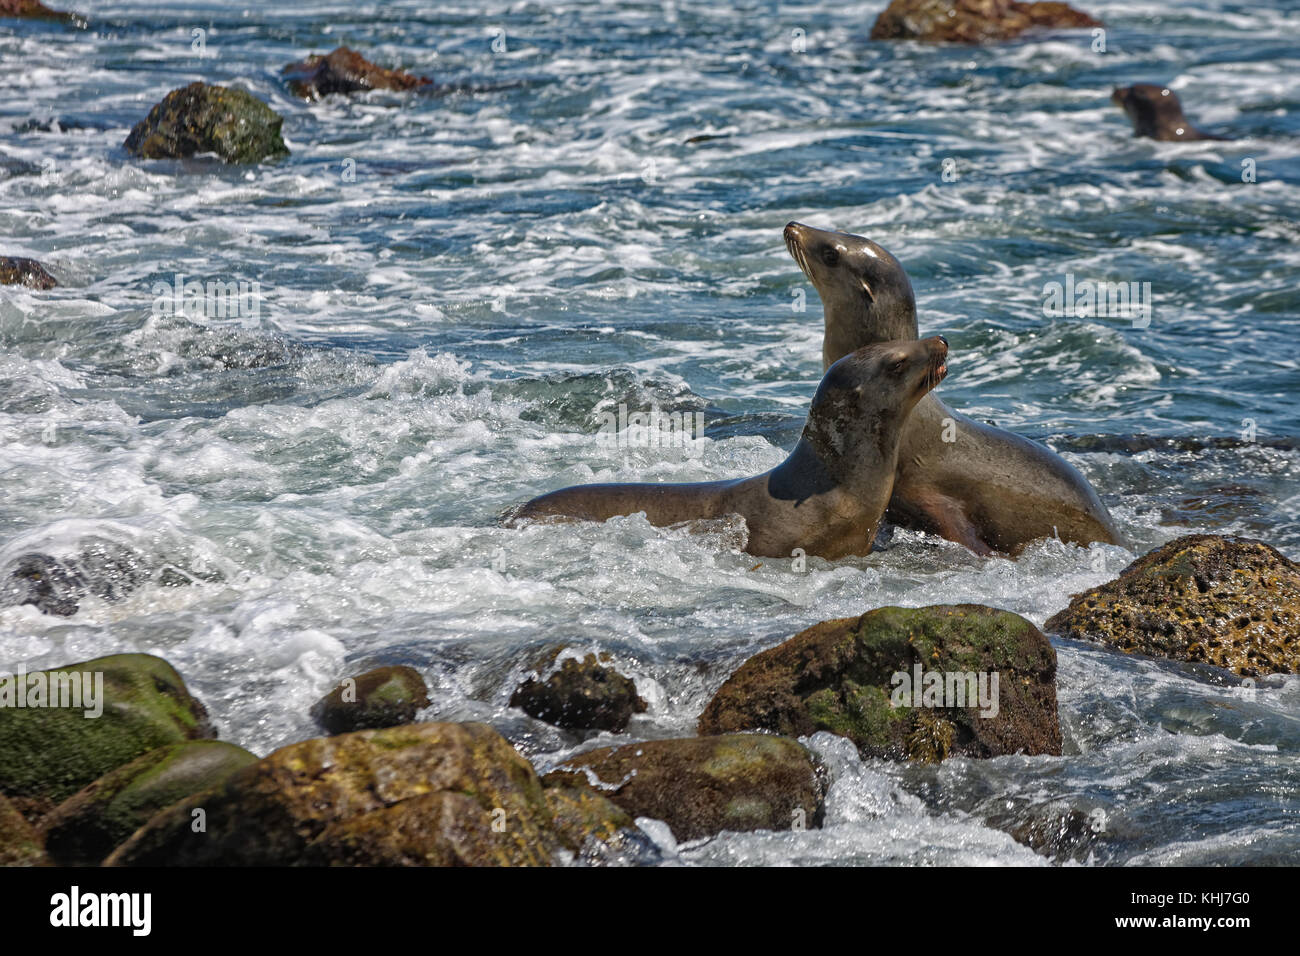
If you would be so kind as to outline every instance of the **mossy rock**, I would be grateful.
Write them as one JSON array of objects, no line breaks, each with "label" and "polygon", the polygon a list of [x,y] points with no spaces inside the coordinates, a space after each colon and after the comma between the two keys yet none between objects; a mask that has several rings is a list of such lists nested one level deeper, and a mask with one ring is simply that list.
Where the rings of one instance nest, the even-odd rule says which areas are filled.
[{"label": "mossy rock", "polygon": [[1099,21],[1065,3],[1054,1],[1026,3],[1015,0],[893,0],[878,16],[870,35],[873,40],[906,40],[974,44],[1007,40],[1033,28],[1068,29],[1101,26]]},{"label": "mossy rock", "polygon": [[0,256],[0,285],[22,285],[32,288],[46,290],[56,287],[57,282],[42,263],[30,258]]},{"label": "mossy rock", "polygon": [[519,707],[532,717],[566,729],[623,732],[633,714],[647,710],[646,702],[638,695],[633,681],[609,667],[602,665],[595,654],[587,654],[581,661],[568,657],[543,680],[531,676],[517,688],[511,697],[510,706]]},{"label": "mossy rock", "polygon": [[202,740],[185,742],[153,750],[98,779],[60,805],[43,822],[46,849],[51,858],[59,865],[97,865],[155,814],[187,796],[219,784],[240,769],[257,761],[258,757],[235,745],[217,741]]},{"label": "mossy rock", "polygon": [[384,666],[345,680],[312,707],[311,715],[326,731],[333,734],[398,726],[412,722],[419,710],[429,706],[428,687],[420,673],[409,666]]},{"label": "mossy rock", "polygon": [[129,153],[148,159],[183,158],[206,153],[214,153],[228,163],[248,164],[287,156],[289,152],[281,136],[282,118],[264,103],[245,91],[197,82],[168,93],[130,133],[123,145]]},{"label": "mossy rock", "polygon": [[594,750],[570,758],[545,778],[549,785],[589,785],[633,817],[649,817],[666,822],[678,841],[697,839],[723,831],[782,830],[819,826],[825,789],[817,761],[797,741],[768,735],[734,734],[722,736],[660,740]]},{"label": "mossy rock", "polygon": [[14,806],[4,796],[0,794],[0,867],[14,867],[46,865],[49,861],[42,847],[39,834]]},{"label": "mossy rock", "polygon": [[1139,558],[1111,582],[1072,597],[1069,606],[1046,621],[1045,629],[1074,639],[1095,641],[1125,652],[1212,665],[1249,677],[1300,671],[1300,566],[1263,542],[1245,538],[1202,534],[1181,537]]},{"label": "mossy rock", "polygon": [[313,54],[305,60],[288,65],[283,70],[290,90],[294,95],[307,99],[315,99],[332,94],[345,94],[378,89],[404,91],[430,85],[432,81],[426,77],[412,75],[403,71],[382,68],[368,61],[357,52],[345,46],[340,46],[327,55]]},{"label": "mossy rock", "polygon": [[[147,654],[122,654],[40,672],[48,685],[58,684],[60,675],[79,673],[103,676],[102,715],[85,717],[86,708],[41,707],[5,705],[4,692],[15,693],[17,677],[0,674],[0,792],[10,798],[29,819],[40,816],[98,778],[156,748],[193,739],[213,738],[215,734],[202,703],[190,695],[180,675],[163,659]],[[29,686],[38,672],[26,675]]]},{"label": "mossy rock", "polygon": [[[550,800],[532,765],[487,725],[431,722],[316,739],[290,745],[235,773],[220,786],[186,798],[156,816],[107,859],[107,865],[158,866],[228,865],[259,866],[318,865],[549,865],[563,860],[575,839],[556,825]],[[587,805],[591,817],[583,825],[597,832],[602,824],[593,805]],[[608,825],[617,829],[624,820],[612,817]]]},{"label": "mossy rock", "polygon": [[[748,660],[719,689],[698,720],[701,735],[760,729],[796,737],[825,730],[852,739],[863,756],[936,762],[948,756],[989,757],[1012,753],[1061,754],[1055,685],[1056,654],[1047,638],[1030,622],[1011,612],[975,605],[942,605],[913,609],[887,606],[860,616],[823,622]],[[923,681],[916,697],[898,699],[896,674],[906,674],[912,684],[919,665]],[[930,699],[922,695],[930,673],[943,674],[944,693]],[[993,675],[997,677],[996,711],[979,707],[977,691],[993,692]],[[974,675],[975,684],[959,679],[955,675]],[[969,696],[948,698],[949,689]]]}]

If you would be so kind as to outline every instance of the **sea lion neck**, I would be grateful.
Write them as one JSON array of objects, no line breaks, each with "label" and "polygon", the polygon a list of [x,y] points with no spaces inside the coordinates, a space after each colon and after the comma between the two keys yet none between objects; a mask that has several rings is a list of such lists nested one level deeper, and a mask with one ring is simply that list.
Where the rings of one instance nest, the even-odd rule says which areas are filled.
[{"label": "sea lion neck", "polygon": [[914,299],[873,305],[864,298],[860,301],[824,300],[823,372],[836,361],[864,346],[891,341],[912,341],[918,339],[918,326]]}]

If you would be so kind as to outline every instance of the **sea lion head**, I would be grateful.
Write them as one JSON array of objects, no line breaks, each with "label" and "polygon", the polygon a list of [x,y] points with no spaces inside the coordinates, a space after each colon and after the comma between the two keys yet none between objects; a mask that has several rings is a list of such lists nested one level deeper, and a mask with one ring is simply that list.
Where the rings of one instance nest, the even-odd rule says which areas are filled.
[{"label": "sea lion head", "polygon": [[825,463],[848,458],[851,467],[861,451],[872,450],[884,461],[893,459],[904,420],[920,399],[947,375],[948,342],[940,335],[921,340],[895,341],[865,346],[835,362],[825,374],[814,397],[804,435]]},{"label": "sea lion head", "polygon": [[835,348],[825,353],[826,365],[866,344],[916,338],[917,330],[915,297],[908,276],[899,262],[884,248],[865,237],[813,228],[797,222],[790,222],[784,229],[784,239],[792,257],[817,290],[824,306],[828,346],[834,343]]},{"label": "sea lion head", "polygon": [[1134,126],[1135,136],[1163,140],[1198,139],[1204,137],[1185,118],[1180,101],[1176,94],[1167,87],[1156,84],[1136,84],[1125,88],[1116,88],[1111,95],[1111,101],[1122,108]]}]

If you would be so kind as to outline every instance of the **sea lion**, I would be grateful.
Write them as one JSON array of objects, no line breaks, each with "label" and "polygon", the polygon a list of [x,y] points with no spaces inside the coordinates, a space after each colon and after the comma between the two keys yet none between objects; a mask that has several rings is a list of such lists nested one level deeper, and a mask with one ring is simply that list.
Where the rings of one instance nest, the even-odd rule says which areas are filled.
[{"label": "sea lion", "polygon": [[1196,128],[1185,118],[1178,96],[1168,88],[1157,84],[1138,84],[1125,88],[1116,88],[1111,95],[1111,101],[1122,108],[1134,126],[1134,135],[1162,141],[1225,140],[1228,138],[1206,133]]},{"label": "sea lion", "polygon": [[[1039,443],[960,415],[931,394],[920,400],[904,426],[893,493],[886,516],[893,523],[938,534],[983,555],[998,552],[1015,556],[1032,540],[1054,537],[1081,545],[1123,542],[1110,515],[1086,479],[1072,465]],[[895,258],[879,245],[861,236],[819,230],[791,221],[783,233],[791,255],[815,287],[824,304],[824,368],[848,352],[874,342],[917,337],[915,300],[908,276]]]},{"label": "sea lion", "polygon": [[745,520],[749,532],[745,550],[757,556],[788,557],[798,549],[829,559],[868,553],[891,493],[898,462],[899,439],[909,412],[946,374],[947,342],[940,336],[924,340],[872,344],[846,355],[828,368],[814,396],[800,440],[784,462],[768,472],[754,477],[710,482],[597,484],[573,486],[533,499],[506,516],[508,526],[530,519],[606,520],[610,517],[644,512],[653,525],[664,526],[739,513]]}]

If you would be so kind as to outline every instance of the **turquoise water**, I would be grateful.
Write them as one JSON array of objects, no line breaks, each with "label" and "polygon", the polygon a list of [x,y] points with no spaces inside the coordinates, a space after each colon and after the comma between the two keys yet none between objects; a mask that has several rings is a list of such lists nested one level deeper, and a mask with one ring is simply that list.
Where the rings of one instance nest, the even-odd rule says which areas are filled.
[{"label": "turquoise water", "polygon": [[[25,607],[0,609],[0,667],[47,666],[125,649],[172,659],[214,712],[224,737],[261,753],[314,733],[306,709],[342,675],[381,661],[419,666],[434,689],[430,719],[489,720],[545,769],[583,743],[507,708],[525,649],[559,639],[612,653],[652,706],[628,731],[635,739],[689,733],[705,701],[740,660],[814,622],[883,605],[973,601],[1011,608],[1041,623],[1078,591],[1110,579],[1139,552],[1191,530],[1252,534],[1300,557],[1300,373],[1293,341],[1300,309],[1300,7],[1201,1],[1083,4],[1108,24],[1104,54],[1084,31],[977,50],[869,43],[878,2],[842,5],[599,3],[457,5],[300,3],[279,13],[233,3],[79,3],[90,29],[0,20],[0,254],[39,257],[61,280],[56,291],[0,290],[0,562],[26,552],[126,551],[149,575],[170,567],[193,580],[186,588],[150,584],[62,619]],[[602,527],[498,529],[495,516],[513,503],[578,480],[699,480],[752,474],[778,463],[795,440],[820,372],[821,304],[785,251],[780,230],[789,219],[870,235],[905,263],[917,294],[921,328],[953,344],[942,399],[968,413],[1049,443],[1088,475],[1134,545],[1086,550],[1044,541],[1015,563],[977,558],[949,543],[899,532],[883,551],[797,573],[729,551],[725,537],[691,538],[626,518]],[[937,772],[864,762],[819,738],[837,774],[826,828],[818,833],[730,836],[676,851],[687,862],[1045,862],[1007,831],[1074,812],[1105,823],[1065,842],[1091,862],[1277,862],[1300,851],[1300,683],[1278,679],[1248,702],[1205,675],[1058,642],[1065,757],[948,762]],[[238,170],[209,161],[139,162],[121,150],[126,133],[168,90],[197,79],[244,87],[282,113],[290,159]],[[435,95],[379,94],[303,105],[277,77],[282,65],[340,43],[443,84]],[[1137,139],[1108,97],[1115,84],[1170,83],[1194,123],[1234,141],[1165,145]],[[610,449],[597,440],[601,412],[621,404],[705,414],[703,449]],[[1151,321],[1044,315],[1044,285],[1066,278],[1151,283]],[[204,325],[155,311],[155,286],[184,277],[259,284],[256,315]]]}]

